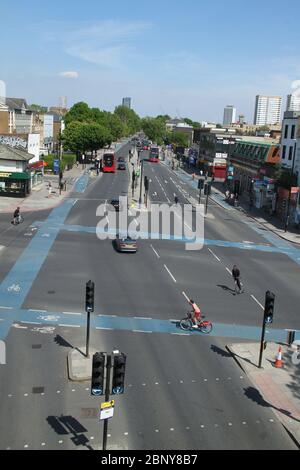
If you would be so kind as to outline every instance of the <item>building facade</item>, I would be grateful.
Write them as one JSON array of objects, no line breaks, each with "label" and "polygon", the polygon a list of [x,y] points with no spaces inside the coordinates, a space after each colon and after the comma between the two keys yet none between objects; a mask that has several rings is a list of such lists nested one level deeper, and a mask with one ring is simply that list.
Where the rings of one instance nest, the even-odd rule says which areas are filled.
[{"label": "building facade", "polygon": [[131,109],[131,98],[129,97],[124,97],[122,100],[122,106],[124,106],[130,109]]},{"label": "building facade", "polygon": [[280,150],[281,164],[283,168],[293,169],[293,173],[298,176],[298,186],[300,186],[300,111],[297,112],[293,111],[286,111],[284,114],[281,139],[280,146],[281,146]]},{"label": "building facade", "polygon": [[231,124],[236,122],[236,109],[235,107],[231,105],[227,105],[224,109],[223,122],[223,126],[230,126]]},{"label": "building facade", "polygon": [[276,124],[280,123],[281,117],[281,112],[282,98],[278,96],[271,96],[257,95],[256,98],[254,120],[254,124],[260,126]]},{"label": "building facade", "polygon": [[32,155],[28,154],[28,152],[19,148],[14,148],[0,143],[0,196],[9,197],[9,196],[16,197],[25,197],[30,193],[31,187],[31,172],[28,168],[29,162],[32,158]]},{"label": "building facade", "polygon": [[300,95],[294,94],[290,94],[287,96],[287,100],[286,111],[291,111],[300,112]]}]

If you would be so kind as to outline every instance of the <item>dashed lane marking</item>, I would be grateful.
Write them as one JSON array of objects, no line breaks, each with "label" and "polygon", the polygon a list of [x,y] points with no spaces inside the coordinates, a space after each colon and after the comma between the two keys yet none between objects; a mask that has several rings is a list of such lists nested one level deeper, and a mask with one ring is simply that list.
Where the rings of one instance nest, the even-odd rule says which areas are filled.
[{"label": "dashed lane marking", "polygon": [[166,265],[164,263],[164,267],[167,271],[175,283],[177,283],[176,279],[175,278]]},{"label": "dashed lane marking", "polygon": [[76,312],[62,312],[63,314],[72,315],[82,315],[82,313]]},{"label": "dashed lane marking", "polygon": [[264,310],[264,306],[259,302],[253,294],[251,294],[251,298]]},{"label": "dashed lane marking", "polygon": [[219,257],[209,248],[208,247],[208,251],[220,262],[221,261]]},{"label": "dashed lane marking", "polygon": [[132,330],[133,332],[142,333],[154,333],[152,331],[138,330]]},{"label": "dashed lane marking", "polygon": [[136,319],[140,319],[151,320],[153,319],[149,317],[138,317],[136,316],[132,318]]},{"label": "dashed lane marking", "polygon": [[154,248],[152,244],[150,245],[152,249],[156,255],[159,260],[160,256]]},{"label": "dashed lane marking", "polygon": [[103,330],[113,330],[113,328],[103,327],[96,327],[96,329]]},{"label": "dashed lane marking", "polygon": [[58,324],[58,326],[65,327],[71,327],[80,328],[80,325],[65,324]]}]

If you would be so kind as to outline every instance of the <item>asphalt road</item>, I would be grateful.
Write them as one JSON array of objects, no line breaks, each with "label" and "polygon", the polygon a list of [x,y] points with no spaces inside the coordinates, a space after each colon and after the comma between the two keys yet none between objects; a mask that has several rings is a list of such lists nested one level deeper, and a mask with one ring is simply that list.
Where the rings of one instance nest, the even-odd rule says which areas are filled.
[{"label": "asphalt road", "polygon": [[[72,194],[65,219],[46,213],[39,220],[45,220],[43,235],[49,236],[49,246],[43,263],[37,269],[35,259],[26,274],[20,272],[20,286],[24,276],[31,280],[28,292],[18,310],[10,312],[17,317],[6,338],[7,364],[0,367],[0,448],[5,449],[97,449],[102,439],[102,426],[97,419],[96,410],[101,400],[90,396],[90,382],[72,383],[67,378],[66,355],[72,346],[83,349],[85,342],[84,313],[85,282],[91,278],[96,285],[94,318],[114,320],[115,328],[107,330],[104,323],[91,333],[91,349],[101,351],[121,350],[127,354],[126,384],[125,394],[116,398],[115,416],[109,421],[108,449],[295,449],[293,443],[269,406],[263,406],[258,394],[225,349],[227,338],[197,334],[185,335],[179,329],[169,334],[159,326],[165,322],[182,318],[187,310],[187,304],[182,292],[195,299],[205,315],[215,323],[261,326],[262,310],[257,302],[264,303],[264,292],[270,288],[276,292],[276,328],[299,327],[297,316],[299,266],[283,253],[258,251],[257,246],[271,246],[263,236],[252,230],[237,215],[229,214],[210,201],[209,208],[210,218],[205,221],[205,239],[223,241],[229,245],[208,245],[196,252],[186,251],[180,241],[140,240],[138,254],[120,254],[114,250],[111,240],[99,240],[89,228],[95,227],[99,219],[96,214],[98,206],[116,196],[126,194],[128,186],[128,173],[119,171],[114,174],[104,174],[89,185],[84,192]],[[162,165],[145,163],[145,173],[151,178],[150,195],[152,201],[172,202],[177,191],[181,203],[185,203],[185,192],[193,194],[191,190],[179,180],[177,175]],[[9,250],[4,249],[0,258],[6,260],[6,253],[13,253],[1,266],[2,285],[21,253],[32,253],[39,258],[44,245],[30,246],[24,236],[20,235],[22,242],[12,241]],[[235,262],[240,266],[246,289],[245,294],[237,296],[232,293],[233,284],[228,271]],[[138,322],[146,324],[151,318],[156,330],[137,328]],[[70,322],[63,326],[59,314],[66,311]],[[251,250],[233,246],[231,242],[252,245]],[[129,145],[118,150],[118,155],[128,156]],[[51,230],[55,232],[51,245]],[[18,277],[18,262],[14,267]],[[32,322],[34,314],[38,323]],[[47,312],[53,316],[47,320]]]}]

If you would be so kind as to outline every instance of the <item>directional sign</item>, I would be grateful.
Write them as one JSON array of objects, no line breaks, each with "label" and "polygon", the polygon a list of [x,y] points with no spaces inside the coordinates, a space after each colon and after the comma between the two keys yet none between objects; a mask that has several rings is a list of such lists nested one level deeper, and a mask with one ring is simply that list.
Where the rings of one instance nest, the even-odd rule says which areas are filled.
[{"label": "directional sign", "polygon": [[107,419],[113,417],[114,411],[114,406],[115,400],[112,400],[108,402],[101,403],[100,408],[100,420]]}]

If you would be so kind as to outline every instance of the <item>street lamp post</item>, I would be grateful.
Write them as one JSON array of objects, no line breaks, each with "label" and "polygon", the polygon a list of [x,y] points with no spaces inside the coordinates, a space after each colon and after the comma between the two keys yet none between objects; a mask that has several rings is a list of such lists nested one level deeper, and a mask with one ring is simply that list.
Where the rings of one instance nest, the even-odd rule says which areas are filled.
[{"label": "street lamp post", "polygon": [[295,141],[294,147],[293,158],[291,174],[291,181],[289,190],[289,194],[288,201],[286,217],[285,222],[285,231],[286,233],[288,228],[289,222],[291,197],[292,179],[294,174],[294,169],[296,157],[296,143]]}]

